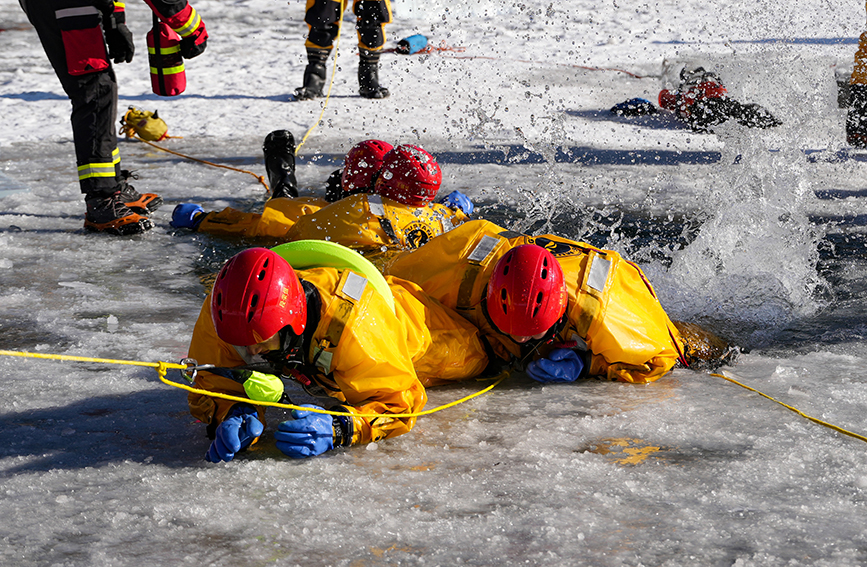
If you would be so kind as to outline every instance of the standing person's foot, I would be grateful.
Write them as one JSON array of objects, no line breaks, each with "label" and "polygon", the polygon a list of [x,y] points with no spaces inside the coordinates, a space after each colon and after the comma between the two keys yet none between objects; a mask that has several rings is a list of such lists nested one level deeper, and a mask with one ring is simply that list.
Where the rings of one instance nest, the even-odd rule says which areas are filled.
[{"label": "standing person's foot", "polygon": [[111,195],[86,198],[86,210],[84,226],[87,230],[95,232],[104,232],[109,234],[123,236],[142,233],[154,227],[153,222],[129,208],[123,201],[122,193],[119,191]]},{"label": "standing person's foot", "polygon": [[361,49],[358,71],[359,93],[363,98],[374,99],[383,99],[388,97],[390,93],[387,88],[380,86],[378,72],[380,53],[372,51]]},{"label": "standing person's foot", "polygon": [[307,48],[308,63],[305,69],[303,80],[303,86],[296,89],[294,94],[296,101],[310,100],[323,97],[324,95],[323,91],[327,75],[326,62],[331,50],[330,48]]},{"label": "standing person's foot", "polygon": [[271,190],[271,198],[298,197],[297,184],[295,173],[295,144],[293,134],[287,130],[276,130],[267,135],[263,144],[263,149],[266,170]]},{"label": "standing person's foot", "polygon": [[135,174],[127,170],[121,170],[121,177],[122,179],[119,186],[122,202],[136,213],[143,215],[147,215],[158,209],[163,204],[163,200],[159,195],[152,193],[140,193],[134,189],[134,187],[127,182],[128,178],[137,179]]}]

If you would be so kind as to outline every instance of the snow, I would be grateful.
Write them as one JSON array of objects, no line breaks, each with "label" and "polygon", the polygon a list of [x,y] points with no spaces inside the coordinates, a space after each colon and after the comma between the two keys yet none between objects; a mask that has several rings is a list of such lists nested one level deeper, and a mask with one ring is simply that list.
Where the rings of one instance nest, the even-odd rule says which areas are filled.
[{"label": "snow", "polygon": [[[425,418],[406,436],[299,462],[282,458],[268,432],[254,449],[227,465],[206,464],[204,426],[189,417],[184,392],[162,384],[152,368],[0,356],[4,395],[0,401],[0,562],[4,565],[598,565],[853,566],[867,563],[865,442],[818,425],[760,396],[705,372],[680,369],[648,386],[597,382],[542,386],[515,375],[486,395]],[[864,435],[867,269],[863,210],[865,155],[845,146],[844,110],[837,107],[835,78],[849,71],[866,15],[860,2],[690,0],[473,3],[396,1],[388,45],[415,32],[464,50],[412,56],[384,55],[380,77],[393,96],[380,102],[356,97],[354,32],[347,17],[331,100],[299,152],[298,176],[305,193],[318,193],[351,144],[369,137],[422,145],[437,156],[445,173],[444,188],[468,193],[486,216],[517,230],[553,231],[617,250],[641,263],[672,317],[700,322],[750,350],[729,370],[746,384],[823,421]],[[197,201],[207,209],[260,207],[264,189],[249,175],[205,166],[125,139],[120,145],[124,166],[138,171],[137,189],[158,192],[166,199],[148,235],[117,239],[84,233],[69,122],[69,104],[17,2],[0,2],[0,349],[126,360],[175,362],[184,356],[204,293],[200,280],[246,244],[170,230],[168,223],[174,204]],[[144,2],[126,3],[138,53],[131,64],[117,66],[121,113],[129,104],[160,112],[175,137],[164,146],[194,157],[263,174],[261,141],[274,128],[288,128],[300,139],[323,112],[321,102],[287,103],[304,70],[303,2],[196,1],[212,37],[205,55],[187,62],[188,92],[163,100],[150,92],[144,38],[151,20]],[[626,121],[605,112],[612,104],[638,95],[653,100],[686,61],[704,63],[718,71],[736,98],[765,105],[786,122],[777,130],[755,131],[729,126],[698,135],[663,117]],[[469,395],[484,384],[429,389],[429,408]]]}]

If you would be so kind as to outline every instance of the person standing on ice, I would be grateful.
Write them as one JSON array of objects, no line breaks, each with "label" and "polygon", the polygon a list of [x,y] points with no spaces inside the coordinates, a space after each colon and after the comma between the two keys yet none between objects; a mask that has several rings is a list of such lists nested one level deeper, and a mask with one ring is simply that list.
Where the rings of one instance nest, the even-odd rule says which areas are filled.
[{"label": "person standing on ice", "polygon": [[[344,0],[307,0],[305,18],[309,31],[305,44],[308,62],[304,74],[302,87],[295,90],[295,100],[302,101],[322,97],[327,75],[326,63],[341,26],[344,12],[349,3]],[[392,13],[390,0],[352,0],[353,12],[357,18],[356,26],[358,39],[359,55],[358,75],[359,93],[362,97],[370,99],[383,99],[389,96],[388,89],[379,85],[378,71],[380,55],[385,42],[384,26],[392,22]]]},{"label": "person standing on ice", "polygon": [[386,264],[383,272],[416,283],[427,293],[466,317],[487,338],[500,358],[513,361],[539,382],[571,382],[585,376],[637,383],[653,382],[668,372],[678,361],[720,358],[729,351],[724,342],[692,324],[672,322],[660,304],[653,289],[641,269],[616,253],[548,234],[534,237],[508,231],[488,221],[475,219],[428,243],[424,247],[397,255]]},{"label": "person standing on ice", "polygon": [[289,241],[312,239],[330,240],[356,249],[378,250],[384,247],[396,249],[414,248],[466,221],[474,208],[472,202],[460,192],[454,191],[439,203],[433,202],[441,184],[442,173],[434,157],[420,147],[402,144],[396,148],[381,140],[367,140],[354,145],[346,155],[343,169],[332,173],[325,199],[298,197],[295,173],[294,142],[290,132],[284,130],[270,133],[264,143],[266,169],[273,191],[261,214],[244,212],[231,208],[208,213],[198,204],[186,203],[178,205],[173,212],[172,226],[216,235],[271,238]]},{"label": "person standing on ice", "polygon": [[[137,234],[154,227],[148,215],[163,202],[157,194],[140,194],[126,181],[130,173],[122,171],[115,130],[118,92],[116,77],[111,63],[131,62],[134,54],[133,37],[125,23],[124,3],[107,0],[20,0],[21,5],[37,32],[44,49],[72,105],[71,119],[80,187],[86,202],[85,229],[117,235]],[[154,13],[181,36],[180,50],[184,58],[196,57],[205,50],[208,35],[204,23],[194,8],[184,0],[146,0]]]},{"label": "person standing on ice", "polygon": [[425,294],[418,286],[392,277],[382,282],[386,289],[369,284],[366,276],[382,278],[376,271],[322,267],[295,271],[281,254],[291,257],[285,245],[274,249],[250,248],[229,259],[219,272],[210,295],[205,300],[193,332],[188,355],[201,364],[213,364],[216,368],[196,374],[197,388],[250,399],[242,403],[192,392],[187,399],[192,415],[206,424],[212,442],[206,457],[210,462],[229,461],[261,436],[265,428],[264,407],[256,407],[256,401],[281,401],[286,380],[301,385],[316,401],[305,408],[327,408],[354,415],[336,416],[305,410],[292,410],[292,419],[279,423],[275,436],[277,449],[294,459],[318,455],[336,447],[370,443],[410,432],[416,417],[392,417],[388,415],[419,412],[427,402],[423,380],[457,380],[479,375],[488,368],[488,354],[476,327]]},{"label": "person standing on ice", "polygon": [[860,35],[858,48],[855,54],[853,71],[850,80],[850,99],[845,128],[847,143],[858,148],[867,148],[867,30]]}]

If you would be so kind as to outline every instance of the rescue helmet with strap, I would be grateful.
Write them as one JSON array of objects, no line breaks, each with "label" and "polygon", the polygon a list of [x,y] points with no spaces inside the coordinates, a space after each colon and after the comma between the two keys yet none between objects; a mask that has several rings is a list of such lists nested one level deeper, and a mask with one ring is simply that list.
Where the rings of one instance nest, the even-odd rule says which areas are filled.
[{"label": "rescue helmet with strap", "polygon": [[487,287],[486,304],[491,321],[503,333],[514,336],[534,336],[547,331],[558,322],[565,312],[568,298],[562,268],[554,256],[543,247],[532,244],[524,244],[509,250],[496,264]]},{"label": "rescue helmet with strap", "polygon": [[344,159],[344,166],[341,178],[342,189],[346,193],[372,192],[376,177],[382,167],[384,156],[394,147],[390,144],[380,140],[365,140],[353,146],[346,155]]},{"label": "rescue helmet with strap", "polygon": [[230,344],[240,346],[249,346],[268,340],[288,325],[297,336],[304,331],[306,320],[306,297],[298,277],[287,261],[271,250],[264,248],[250,248],[239,253],[226,262],[217,275],[211,295],[211,315],[218,337]]},{"label": "rescue helmet with strap", "polygon": [[411,145],[401,145],[389,151],[384,157],[382,169],[375,186],[375,192],[387,198],[415,207],[422,207],[433,201],[438,191],[442,181],[442,172],[434,157],[422,148]]}]

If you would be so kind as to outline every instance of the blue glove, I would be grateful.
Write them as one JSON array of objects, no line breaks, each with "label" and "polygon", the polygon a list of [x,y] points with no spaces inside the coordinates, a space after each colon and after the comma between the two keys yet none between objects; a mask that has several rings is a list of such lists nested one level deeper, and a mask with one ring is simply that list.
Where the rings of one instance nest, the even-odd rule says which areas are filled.
[{"label": "blue glove", "polygon": [[536,381],[543,382],[574,382],[580,375],[584,366],[584,360],[572,349],[559,348],[552,351],[548,357],[533,361],[527,366],[527,374]]},{"label": "blue glove", "polygon": [[257,417],[257,411],[253,406],[246,404],[237,404],[222,423],[216,428],[216,435],[206,455],[206,460],[213,463],[224,461],[229,462],[234,458],[235,454],[248,447],[254,439],[262,434],[264,427]]},{"label": "blue glove", "polygon": [[204,210],[200,205],[192,203],[183,203],[176,206],[172,214],[172,221],[168,224],[175,228],[186,228],[195,230],[203,218]]},{"label": "blue glove", "polygon": [[[333,417],[330,415],[295,409],[291,411],[294,419],[280,423],[274,435],[277,448],[289,457],[296,458],[302,458],[319,455],[334,448]],[[307,404],[300,407],[320,408],[314,405]]]},{"label": "blue glove", "polygon": [[458,191],[453,191],[442,200],[441,203],[453,209],[459,209],[467,215],[471,215],[474,209],[474,205],[470,199],[465,195]]}]

